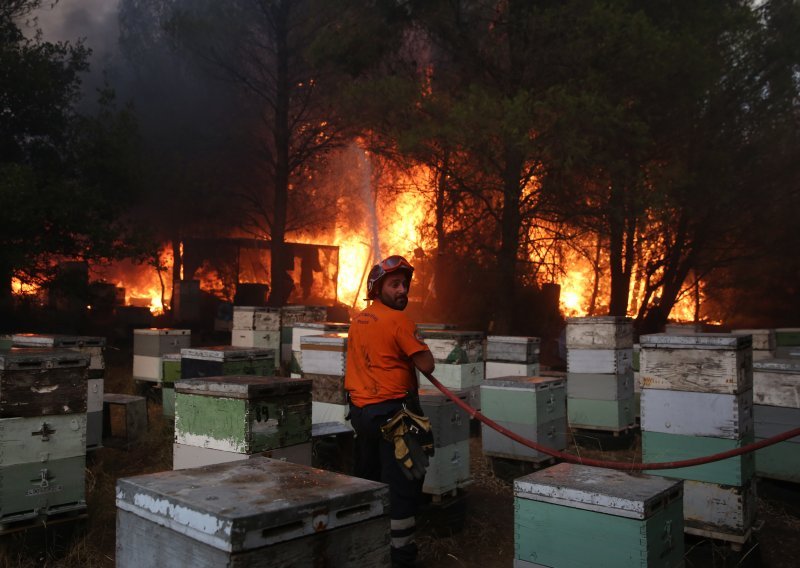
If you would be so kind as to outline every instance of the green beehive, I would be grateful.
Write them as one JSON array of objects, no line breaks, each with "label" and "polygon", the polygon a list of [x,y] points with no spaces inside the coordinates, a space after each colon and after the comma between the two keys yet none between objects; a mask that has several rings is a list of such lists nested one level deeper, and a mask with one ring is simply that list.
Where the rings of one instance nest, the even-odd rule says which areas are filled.
[{"label": "green beehive", "polygon": [[[739,439],[731,439],[642,431],[642,461],[648,463],[679,461],[707,456],[738,448],[753,442],[753,431]],[[722,460],[697,466],[669,470],[669,476],[683,479],[701,481],[723,485],[742,486],[752,478],[755,472],[755,460],[752,452]]]},{"label": "green beehive", "polygon": [[632,394],[629,398],[617,400],[600,400],[576,398],[567,398],[567,408],[569,425],[574,428],[616,431],[625,430],[634,423],[634,398]]},{"label": "green beehive", "polygon": [[228,376],[186,380],[182,380],[175,385],[175,443],[226,451],[250,454],[311,441],[311,380],[276,377]]},{"label": "green beehive", "polygon": [[674,568],[684,566],[682,482],[654,476],[629,473],[585,466],[562,463],[514,480],[515,567],[523,568],[544,567],[576,568],[593,567],[620,568]]},{"label": "green beehive", "polygon": [[181,378],[186,379],[204,377],[212,377],[242,375],[271,376],[275,374],[276,364],[276,351],[269,349],[236,347],[228,345],[199,348],[185,348],[181,350]]},{"label": "green beehive", "polygon": [[175,399],[174,384],[181,379],[181,357],[180,353],[170,353],[162,356],[162,409],[164,417],[174,418],[174,403]]}]

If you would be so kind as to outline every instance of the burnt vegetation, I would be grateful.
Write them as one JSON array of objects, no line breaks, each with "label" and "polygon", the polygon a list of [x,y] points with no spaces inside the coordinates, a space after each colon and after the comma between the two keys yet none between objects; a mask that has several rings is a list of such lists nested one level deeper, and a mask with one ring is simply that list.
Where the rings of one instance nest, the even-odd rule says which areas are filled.
[{"label": "burnt vegetation", "polygon": [[[794,324],[800,312],[795,288],[798,270],[798,64],[800,60],[800,8],[790,0],[715,2],[476,1],[238,0],[226,3],[182,0],[121,0],[118,13],[119,51],[100,96],[80,87],[89,72],[90,52],[80,40],[56,43],[36,31],[37,0],[15,0],[0,8],[0,56],[4,72],[0,89],[0,235],[0,301],[5,314],[13,313],[12,280],[46,286],[60,261],[77,260],[101,263],[124,257],[160,267],[158,246],[183,240],[235,236],[266,240],[272,304],[285,304],[292,289],[286,275],[294,260],[289,241],[344,226],[364,228],[370,210],[399,191],[416,192],[428,219],[415,246],[436,289],[436,302],[426,304],[425,319],[451,320],[495,331],[546,335],[558,326],[556,288],[569,256],[584,258],[593,269],[589,314],[635,315],[640,331],[660,330],[676,302],[688,295],[697,298],[699,318],[741,327]],[[355,145],[372,159],[365,190],[358,174],[341,171]],[[419,168],[430,173],[422,184],[398,188],[399,173]],[[178,260],[165,280],[180,279]]]}]

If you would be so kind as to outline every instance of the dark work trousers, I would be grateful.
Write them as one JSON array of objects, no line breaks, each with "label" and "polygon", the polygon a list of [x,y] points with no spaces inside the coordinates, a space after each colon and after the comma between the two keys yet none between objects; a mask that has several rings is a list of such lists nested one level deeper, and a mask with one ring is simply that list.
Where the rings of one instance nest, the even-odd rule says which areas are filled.
[{"label": "dark work trousers", "polygon": [[394,456],[394,445],[383,439],[380,428],[402,408],[403,399],[398,399],[367,405],[362,408],[350,404],[350,420],[356,434],[355,476],[385,483],[389,485],[392,556],[393,566],[413,566],[416,556],[416,545],[414,541],[415,519],[422,491],[423,480],[410,481],[406,478]]}]

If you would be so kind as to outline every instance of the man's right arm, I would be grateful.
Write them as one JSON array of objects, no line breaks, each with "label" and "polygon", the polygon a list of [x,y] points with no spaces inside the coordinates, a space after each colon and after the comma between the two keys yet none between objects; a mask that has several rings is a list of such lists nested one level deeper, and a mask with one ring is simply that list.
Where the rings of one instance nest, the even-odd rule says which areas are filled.
[{"label": "man's right arm", "polygon": [[435,362],[432,354],[430,350],[426,349],[412,354],[411,358],[415,366],[423,373],[432,373],[435,367]]}]

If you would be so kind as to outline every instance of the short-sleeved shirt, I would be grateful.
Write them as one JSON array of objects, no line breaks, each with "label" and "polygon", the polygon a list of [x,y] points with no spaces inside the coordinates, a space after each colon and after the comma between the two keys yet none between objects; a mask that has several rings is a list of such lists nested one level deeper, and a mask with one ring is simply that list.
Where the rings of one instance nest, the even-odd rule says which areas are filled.
[{"label": "short-sleeved shirt", "polygon": [[414,365],[411,356],[419,352],[428,350],[428,346],[417,336],[415,324],[401,311],[390,308],[379,301],[375,301],[369,307],[353,318],[348,335],[348,347],[345,380],[345,389],[350,392],[351,401],[359,407],[388,400],[402,398],[409,392],[417,389],[417,382]]}]

